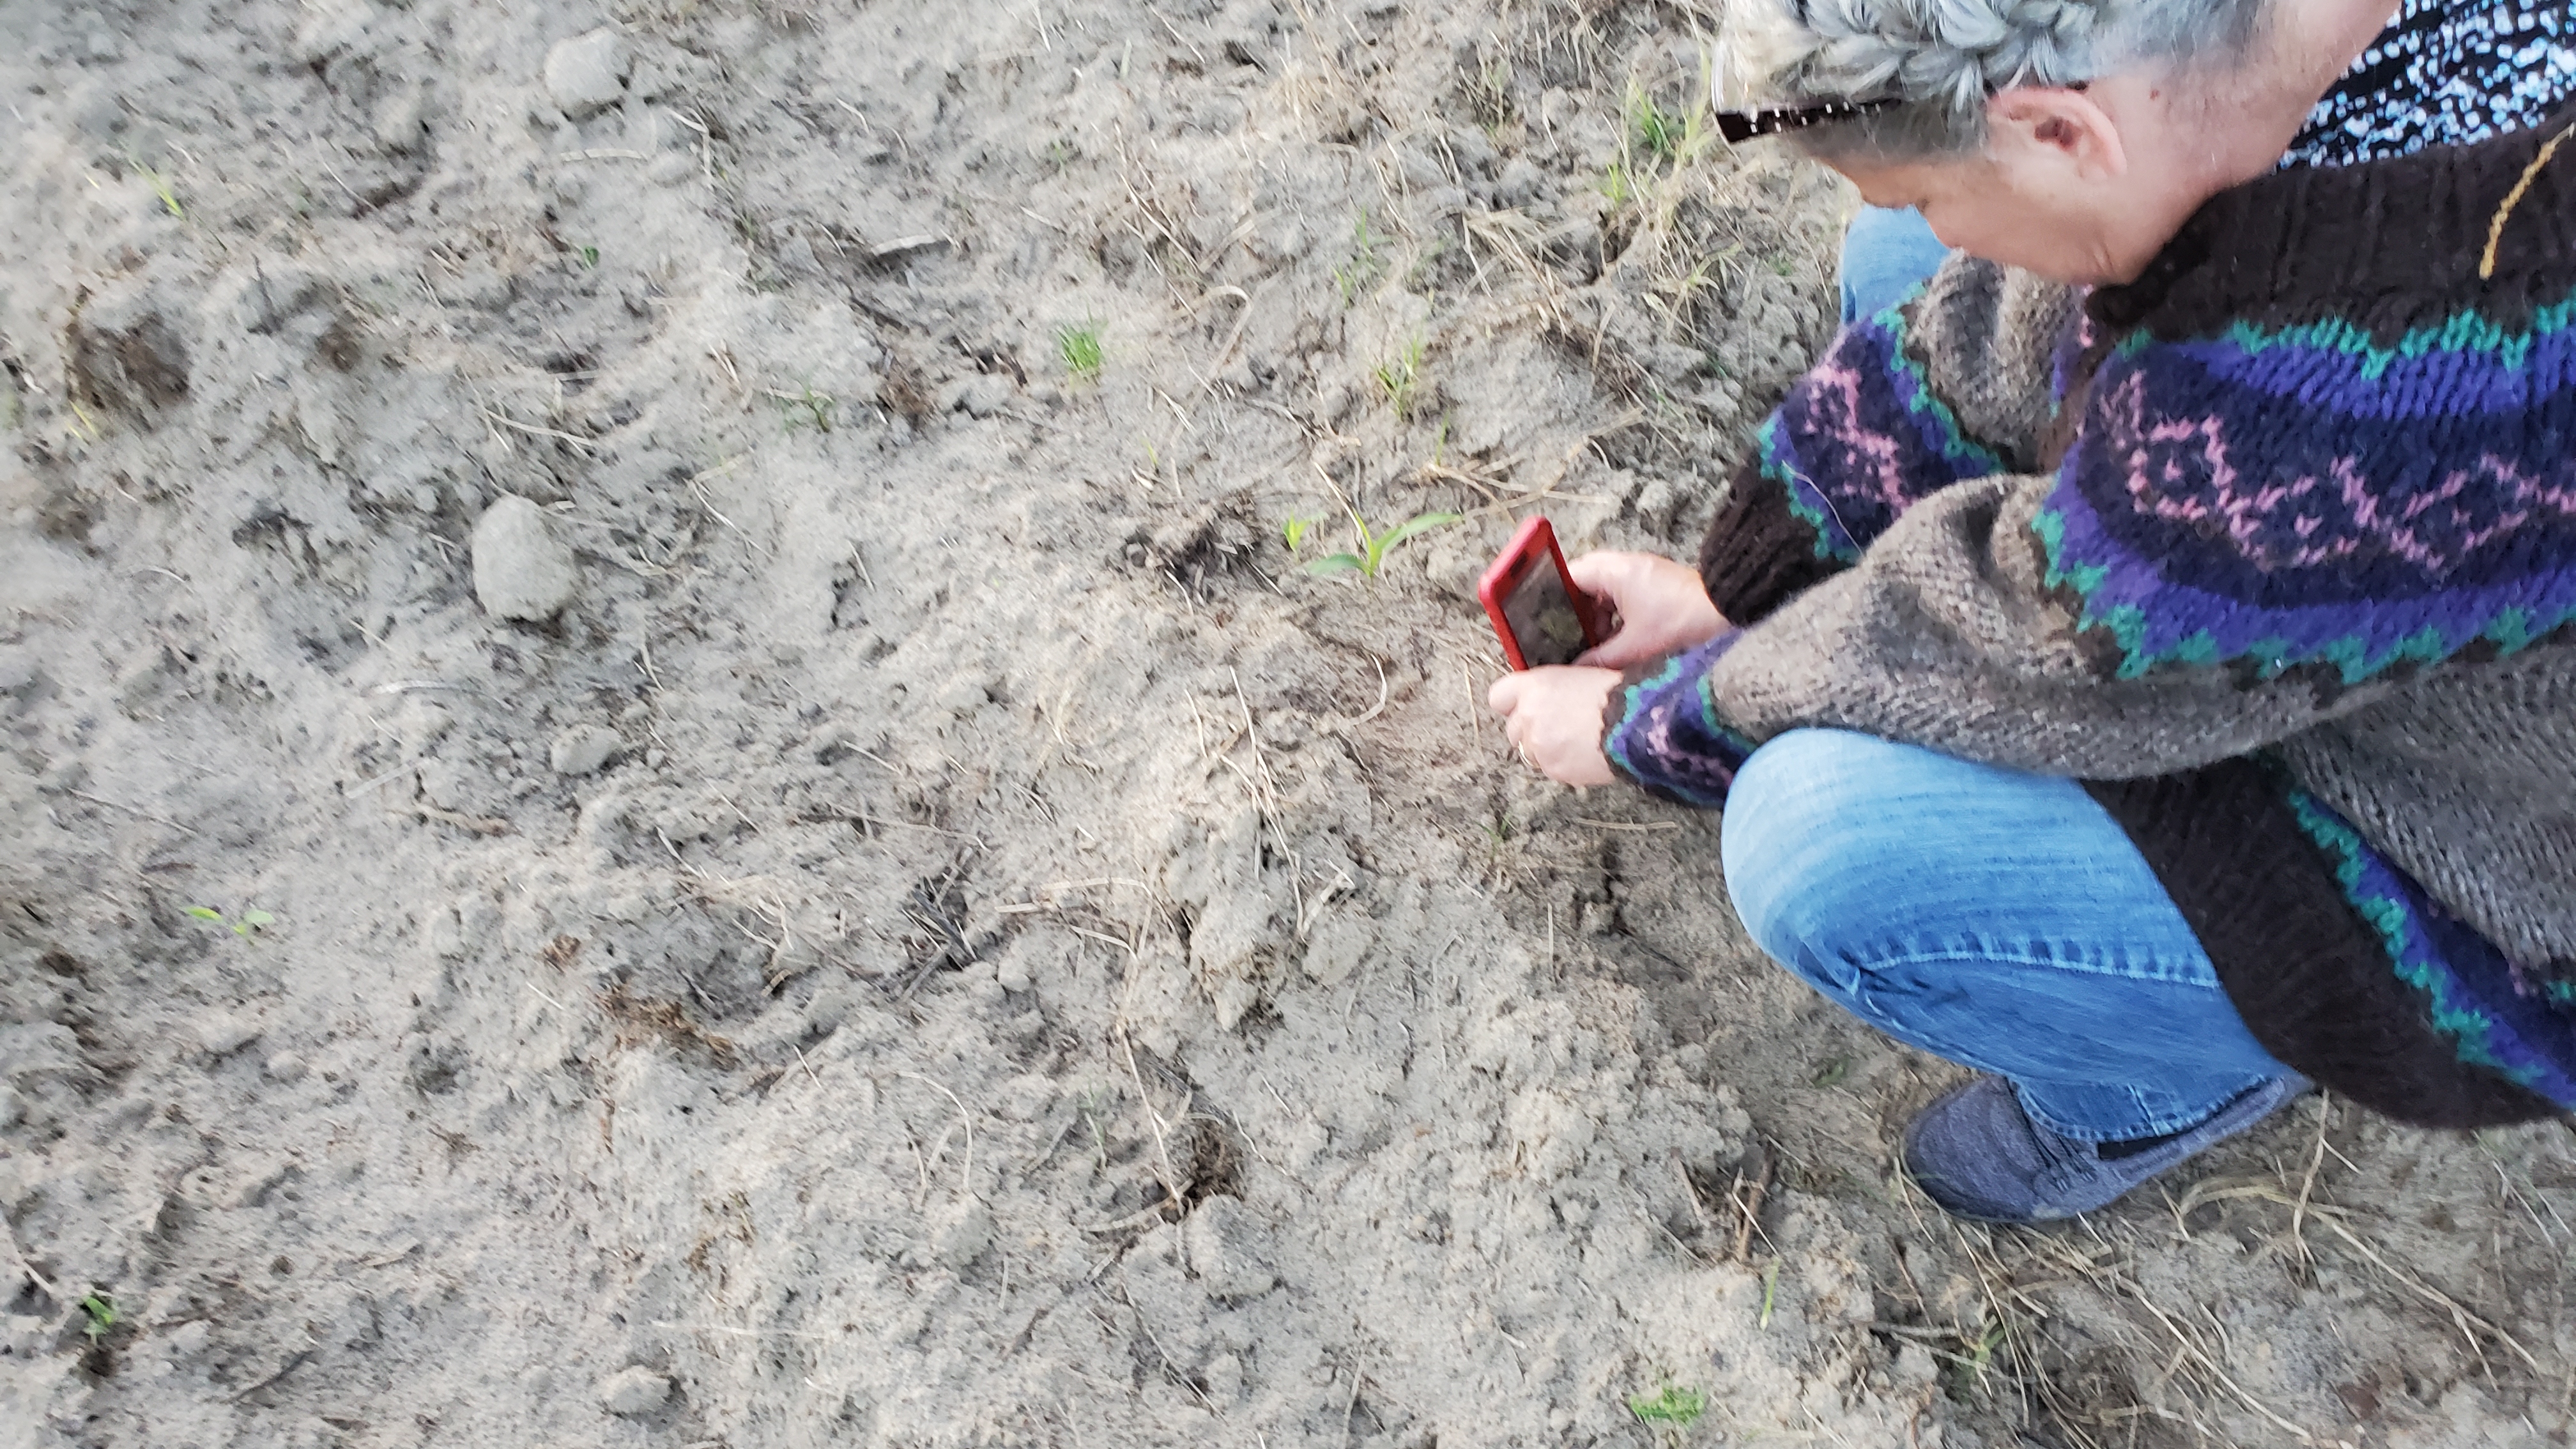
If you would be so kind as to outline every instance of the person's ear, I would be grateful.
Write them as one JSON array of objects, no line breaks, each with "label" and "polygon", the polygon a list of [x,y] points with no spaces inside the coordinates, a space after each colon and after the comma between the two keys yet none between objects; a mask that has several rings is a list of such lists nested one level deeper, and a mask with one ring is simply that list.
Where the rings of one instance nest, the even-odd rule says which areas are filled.
[{"label": "person's ear", "polygon": [[1987,109],[1991,151],[2003,158],[2017,151],[2053,169],[2063,168],[2084,181],[2099,182],[2118,178],[2128,171],[2128,159],[2120,132],[2108,114],[2084,90],[2029,87],[2004,90],[1989,99]]}]

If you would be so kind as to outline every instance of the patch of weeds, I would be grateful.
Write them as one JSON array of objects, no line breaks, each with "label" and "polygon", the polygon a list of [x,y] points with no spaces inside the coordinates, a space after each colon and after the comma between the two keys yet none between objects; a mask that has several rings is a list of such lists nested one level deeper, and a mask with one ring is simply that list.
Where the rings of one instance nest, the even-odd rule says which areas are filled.
[{"label": "patch of weeds", "polygon": [[1681,158],[1691,137],[1692,125],[1687,115],[1663,110],[1641,85],[1632,80],[1628,87],[1624,108],[1633,145],[1656,162],[1670,162]]},{"label": "patch of weeds", "polygon": [[1352,250],[1349,260],[1333,272],[1345,307],[1352,305],[1358,297],[1372,290],[1384,278],[1386,265],[1385,254],[1390,238],[1376,230],[1369,212],[1363,208],[1354,220]]},{"label": "patch of weeds", "polygon": [[1625,163],[1615,160],[1609,164],[1599,188],[1604,196],[1614,207],[1623,206],[1636,197],[1636,185]]},{"label": "patch of weeds", "polygon": [[1385,558],[1397,545],[1421,533],[1461,521],[1464,515],[1441,512],[1420,514],[1381,533],[1373,533],[1355,510],[1349,513],[1360,540],[1360,551],[1337,553],[1305,565],[1308,572],[1319,575],[1354,571],[1373,579],[1380,576]]},{"label": "patch of weeds", "polygon": [[786,413],[786,429],[791,434],[799,428],[809,426],[820,433],[827,434],[833,432],[833,421],[837,411],[837,400],[820,392],[807,383],[798,394],[772,394]]},{"label": "patch of weeds", "polygon": [[1839,1084],[1848,1078],[1853,1066],[1852,1058],[1846,1056],[1837,1056],[1826,1063],[1811,1079],[1811,1086],[1818,1088],[1829,1088]]},{"label": "patch of weeds", "polygon": [[1097,382],[1105,365],[1105,347],[1098,322],[1087,321],[1081,324],[1066,324],[1057,329],[1056,338],[1059,355],[1070,375],[1080,382]]},{"label": "patch of weeds", "polygon": [[225,926],[242,939],[253,939],[261,929],[273,924],[275,918],[271,913],[255,908],[244,910],[238,918],[229,918],[220,910],[206,906],[190,906],[184,911],[188,916]]},{"label": "patch of weeds", "polygon": [[1510,60],[1503,56],[1489,55],[1480,58],[1477,74],[1471,88],[1469,98],[1473,112],[1490,136],[1519,119],[1514,92],[1515,73]]},{"label": "patch of weeds", "polygon": [[1068,169],[1079,157],[1079,153],[1069,138],[1059,137],[1049,143],[1044,153],[1044,158],[1050,167],[1059,175]]},{"label": "patch of weeds", "polygon": [[1791,258],[1784,254],[1776,254],[1766,259],[1770,267],[1777,275],[1786,278],[1793,275],[1793,264]]},{"label": "patch of weeds", "polygon": [[1637,1419],[1645,1423],[1670,1425],[1676,1428],[1686,1427],[1705,1414],[1707,1404],[1706,1395],[1700,1391],[1666,1383],[1658,1394],[1631,1396],[1628,1406]]},{"label": "patch of weeds", "polygon": [[1377,366],[1371,373],[1398,419],[1411,421],[1418,396],[1425,351],[1425,340],[1418,334],[1407,342],[1397,357]]}]

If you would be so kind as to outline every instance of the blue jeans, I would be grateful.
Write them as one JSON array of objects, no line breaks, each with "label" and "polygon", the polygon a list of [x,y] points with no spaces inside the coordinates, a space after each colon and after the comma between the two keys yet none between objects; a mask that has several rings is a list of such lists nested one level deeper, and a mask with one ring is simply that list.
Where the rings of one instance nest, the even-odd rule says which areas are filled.
[{"label": "blue jeans", "polygon": [[1848,228],[1840,261],[1841,320],[1845,326],[1902,300],[1915,286],[1929,277],[1949,253],[1917,211],[1865,207]]},{"label": "blue jeans", "polygon": [[2196,1125],[2250,1087],[2288,1071],[2252,1039],[2192,931],[2121,828],[2075,782],[1957,760],[1922,748],[1833,729],[1785,733],[1757,750],[1733,782],[1722,822],[1723,871],[1736,909],[1756,943],[1817,990],[1890,1036],[1933,1054],[2011,1080],[2032,1120],[2064,1137],[2095,1142],[2158,1136]]}]

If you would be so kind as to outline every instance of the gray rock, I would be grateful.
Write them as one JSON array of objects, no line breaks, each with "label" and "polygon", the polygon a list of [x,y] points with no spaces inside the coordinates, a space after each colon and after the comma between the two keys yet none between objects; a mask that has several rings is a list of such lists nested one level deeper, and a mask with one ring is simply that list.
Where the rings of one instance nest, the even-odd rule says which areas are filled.
[{"label": "gray rock", "polygon": [[415,82],[395,88],[377,104],[373,120],[374,135],[379,145],[389,152],[404,153],[414,150],[424,137],[426,126],[426,94],[421,84]]},{"label": "gray rock", "polygon": [[605,27],[555,44],[548,52],[543,69],[543,80],[550,98],[565,115],[579,121],[623,100],[631,56],[623,37]]},{"label": "gray rock", "polygon": [[196,1036],[201,1049],[209,1056],[224,1056],[240,1049],[258,1038],[262,1029],[255,1023],[233,1013],[215,1013],[201,1019],[196,1026]]},{"label": "gray rock", "polygon": [[622,738],[615,730],[594,724],[571,727],[558,734],[550,746],[549,763],[555,773],[567,776],[588,775],[600,769],[622,744]]},{"label": "gray rock", "polygon": [[602,1378],[595,1387],[598,1401],[607,1413],[631,1418],[648,1416],[660,1408],[670,1395],[672,1384],[668,1377],[641,1366],[631,1366]]},{"label": "gray rock", "polygon": [[522,496],[504,495],[483,514],[472,535],[472,557],[475,593],[485,610],[496,617],[533,622],[548,620],[572,602],[580,579],[571,550],[555,533],[539,506]]},{"label": "gray rock", "polygon": [[302,1078],[307,1070],[307,1064],[302,1056],[290,1050],[275,1052],[265,1062],[264,1071],[271,1080],[284,1084],[292,1083]]},{"label": "gray rock", "polygon": [[1239,1199],[1221,1195],[1202,1201],[1182,1226],[1183,1243],[1189,1267],[1209,1297],[1228,1302],[1257,1297],[1270,1291],[1278,1281],[1261,1248],[1265,1233]]},{"label": "gray rock", "polygon": [[950,384],[950,410],[961,409],[976,418],[987,418],[1007,407],[1017,390],[1011,378],[996,374],[979,374]]}]

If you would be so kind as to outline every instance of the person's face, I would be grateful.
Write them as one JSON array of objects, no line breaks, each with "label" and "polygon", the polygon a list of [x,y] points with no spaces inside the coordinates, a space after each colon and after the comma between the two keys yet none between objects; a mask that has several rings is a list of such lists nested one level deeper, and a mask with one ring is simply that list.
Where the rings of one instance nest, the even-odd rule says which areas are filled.
[{"label": "person's face", "polygon": [[[1887,164],[1846,157],[1828,162],[1857,185],[1869,204],[1890,208],[1917,207],[1944,245],[2074,285],[2131,281],[2213,189],[2179,158],[2158,154],[2168,132],[2160,125],[2140,124],[2138,100],[2106,82],[2088,90],[2014,90],[1989,102],[1989,148],[1975,157]],[[2128,110],[2125,127],[2113,116]]]}]

